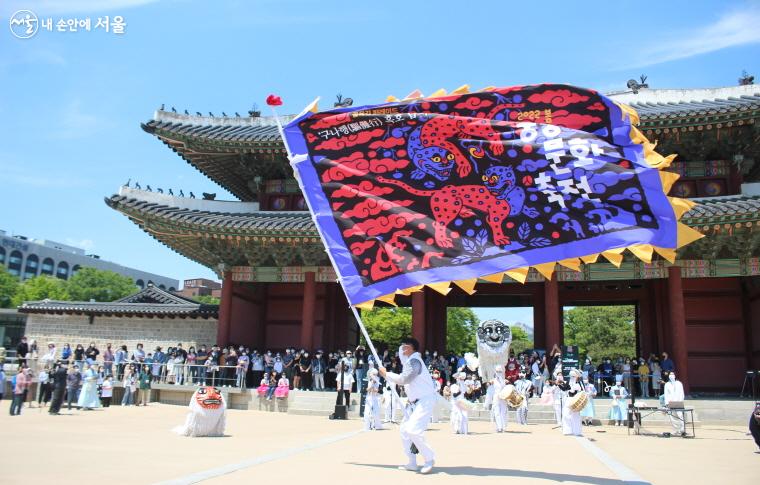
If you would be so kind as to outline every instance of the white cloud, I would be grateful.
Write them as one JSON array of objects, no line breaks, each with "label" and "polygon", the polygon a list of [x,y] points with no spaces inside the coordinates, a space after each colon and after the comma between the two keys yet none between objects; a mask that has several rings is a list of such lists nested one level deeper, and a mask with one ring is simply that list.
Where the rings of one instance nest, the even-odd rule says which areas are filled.
[{"label": "white cloud", "polygon": [[43,170],[35,169],[30,163],[16,162],[12,162],[0,159],[0,178],[6,184],[14,186],[21,186],[33,189],[50,189],[63,188],[67,189],[87,187],[92,185],[92,180],[82,176],[74,176],[58,173],[52,173],[47,170]]},{"label": "white cloud", "polygon": [[76,98],[71,100],[60,115],[58,126],[53,129],[50,136],[55,139],[69,140],[89,136],[93,131],[97,130],[103,126],[101,122],[95,115],[85,112],[82,108],[82,104],[80,99]]},{"label": "white cloud", "polygon": [[66,244],[83,249],[86,251],[90,251],[94,249],[95,245],[94,241],[90,239],[82,239],[66,238],[65,240]]},{"label": "white cloud", "polygon": [[732,47],[760,43],[760,8],[753,6],[743,10],[726,13],[714,23],[691,30],[673,33],[673,37],[666,39],[653,39],[637,48],[638,54],[634,61],[624,68],[633,68],[653,65],[692,57]]}]

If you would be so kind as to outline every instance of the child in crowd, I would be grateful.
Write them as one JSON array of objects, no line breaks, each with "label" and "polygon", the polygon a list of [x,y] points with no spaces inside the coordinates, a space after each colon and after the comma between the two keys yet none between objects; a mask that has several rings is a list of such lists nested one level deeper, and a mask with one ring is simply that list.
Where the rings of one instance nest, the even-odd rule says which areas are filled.
[{"label": "child in crowd", "polygon": [[113,383],[110,375],[106,375],[103,379],[101,386],[101,403],[104,408],[110,407],[110,405],[113,393]]}]

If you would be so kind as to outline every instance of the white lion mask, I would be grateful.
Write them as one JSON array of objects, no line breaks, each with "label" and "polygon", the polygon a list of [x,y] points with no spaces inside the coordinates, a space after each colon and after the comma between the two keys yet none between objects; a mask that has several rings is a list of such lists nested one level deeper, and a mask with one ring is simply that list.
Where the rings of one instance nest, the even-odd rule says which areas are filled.
[{"label": "white lion mask", "polygon": [[509,355],[509,350],[512,338],[509,326],[498,320],[487,320],[480,323],[477,330],[477,343],[478,357],[480,362],[479,371],[481,376],[485,381],[489,381],[493,379],[495,375],[495,367],[498,365],[504,365],[508,359]]}]

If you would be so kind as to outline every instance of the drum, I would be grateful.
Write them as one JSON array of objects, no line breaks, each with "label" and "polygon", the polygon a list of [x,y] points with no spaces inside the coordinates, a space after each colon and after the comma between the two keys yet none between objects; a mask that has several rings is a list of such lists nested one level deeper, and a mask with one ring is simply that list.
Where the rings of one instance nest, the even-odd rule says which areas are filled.
[{"label": "drum", "polygon": [[507,385],[500,390],[498,394],[498,398],[503,400],[508,401],[511,395],[516,392],[515,387],[512,385]]},{"label": "drum", "polygon": [[510,396],[510,398],[508,401],[509,406],[513,408],[518,408],[522,405],[525,398],[522,394],[516,391]]},{"label": "drum", "polygon": [[573,412],[579,412],[585,407],[588,402],[588,394],[583,391],[579,391],[576,395],[570,398],[568,406]]},{"label": "drum", "polygon": [[465,399],[456,399],[456,405],[462,410],[467,412],[472,411],[476,409],[476,404],[472,402]]}]

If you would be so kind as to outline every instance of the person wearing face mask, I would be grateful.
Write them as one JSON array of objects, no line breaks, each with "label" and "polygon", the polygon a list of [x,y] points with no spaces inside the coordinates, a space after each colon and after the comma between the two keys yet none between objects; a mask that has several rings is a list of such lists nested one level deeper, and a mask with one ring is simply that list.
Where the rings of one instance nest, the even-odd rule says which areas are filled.
[{"label": "person wearing face mask", "polygon": [[[683,386],[681,382],[677,380],[675,372],[670,372],[668,376],[668,380],[665,384],[664,389],[664,403],[666,407],[672,402],[684,402],[685,396]],[[685,429],[685,414],[681,411],[671,410],[669,413],[672,426],[676,435],[686,436]]]},{"label": "person wearing face mask", "polygon": [[491,382],[491,386],[489,386],[489,390],[493,389],[493,398],[491,412],[497,433],[501,433],[504,432],[508,424],[508,409],[507,402],[498,396],[506,385],[505,380],[505,370],[503,365],[497,365],[495,368],[494,378]]},{"label": "person wearing face mask", "polygon": [[612,385],[613,381],[613,376],[614,368],[611,361],[609,357],[605,357],[602,362],[597,369],[599,374],[601,378],[601,385],[604,389],[605,393]]},{"label": "person wearing face mask", "polygon": [[381,415],[380,402],[380,381],[377,369],[369,368],[367,375],[367,390],[364,414],[364,430],[383,430]]},{"label": "person wearing face mask", "polygon": [[[274,359],[271,351],[267,350],[264,356],[264,372],[268,374],[272,372],[273,370],[274,363]],[[292,381],[291,379],[291,383],[292,385]]]},{"label": "person wearing face mask", "polygon": [[[403,371],[399,374],[387,371],[385,367],[379,367],[379,374],[392,384],[404,386],[408,400],[400,430],[403,450],[408,459],[408,463],[400,468],[411,471],[418,471],[423,474],[428,474],[433,470],[435,454],[426,441],[424,435],[431,418],[437,396],[432,379],[419,353],[419,342],[413,338],[404,338],[399,349],[399,356]],[[417,452],[423,456],[424,462],[422,469],[417,467],[415,451],[412,446],[413,444]]]},{"label": "person wearing face mask", "polygon": [[517,423],[523,425],[527,425],[528,403],[532,386],[531,380],[526,379],[526,374],[524,369],[521,369],[518,375],[519,379],[514,383],[516,391],[524,397],[523,401],[516,410]]},{"label": "person wearing face mask", "polygon": [[622,427],[625,413],[628,394],[627,389],[623,386],[621,377],[616,378],[616,385],[611,388],[609,392],[609,395],[613,400],[609,413],[609,418],[618,426]]},{"label": "person wearing face mask", "polygon": [[583,390],[582,386],[579,381],[582,373],[576,369],[571,369],[569,375],[570,379],[569,383],[560,386],[565,393],[562,411],[562,430],[564,435],[582,436],[582,427],[581,423],[580,412],[572,410],[570,406],[572,397]]},{"label": "person wearing face mask", "polygon": [[311,391],[312,387],[312,360],[310,356],[309,352],[304,352],[301,357],[299,361],[300,385],[300,390]]},{"label": "person wearing face mask", "polygon": [[592,381],[587,376],[583,378],[583,387],[588,396],[588,401],[580,413],[583,424],[588,426],[592,425],[595,416],[594,399],[597,395],[597,390]]}]

